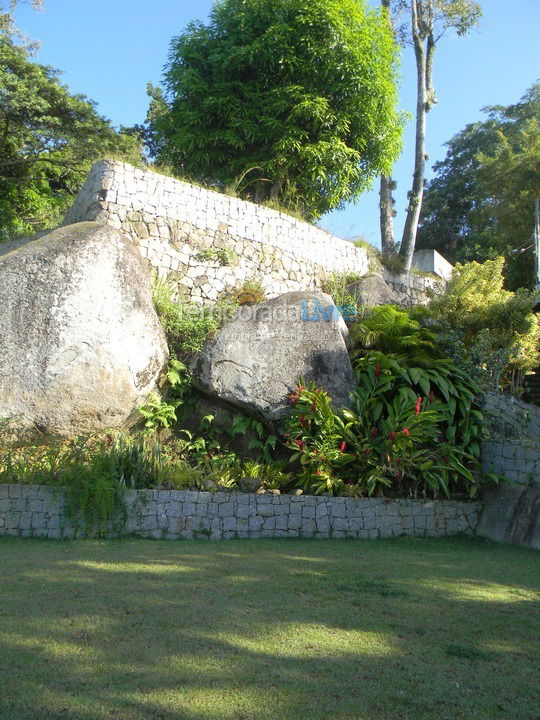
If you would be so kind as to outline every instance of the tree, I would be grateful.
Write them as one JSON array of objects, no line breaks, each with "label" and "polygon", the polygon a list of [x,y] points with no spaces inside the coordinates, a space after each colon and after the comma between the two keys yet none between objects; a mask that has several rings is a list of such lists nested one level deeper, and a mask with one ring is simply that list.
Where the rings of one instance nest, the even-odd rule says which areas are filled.
[{"label": "tree", "polygon": [[105,155],[114,155],[133,162],[140,160],[139,140],[116,131],[109,122],[98,114],[93,103],[81,95],[73,95],[58,81],[58,73],[52,69],[31,61],[29,46],[15,44],[11,27],[8,23],[0,33],[0,239],[4,240],[17,234],[28,233],[49,227],[58,221],[73,196],[77,193],[87,174],[93,161]]},{"label": "tree", "polygon": [[468,125],[448,142],[446,158],[433,166],[436,175],[427,187],[418,237],[418,247],[437,247],[451,262],[484,261],[502,254],[506,259],[506,285],[512,289],[524,286],[533,288],[535,282],[532,240],[534,200],[540,196],[540,84],[535,84],[517,104],[506,107],[497,106],[485,108],[486,120]]},{"label": "tree", "polygon": [[[396,188],[396,184],[389,173],[388,175],[382,174],[380,180],[380,188],[379,197],[381,240],[381,248],[383,257],[387,258],[395,254],[395,245],[394,218],[395,214],[393,192]],[[384,13],[393,30],[391,14],[391,0],[381,0],[381,5]]]},{"label": "tree", "polygon": [[167,109],[154,122],[162,147],[157,161],[170,165],[177,173],[223,188],[235,184],[240,195],[260,201],[276,200],[299,208],[312,219],[357,197],[380,174],[388,171],[400,148],[402,121],[396,109],[396,45],[388,23],[380,11],[368,10],[364,0],[222,0],[214,5],[209,24],[193,23],[172,42],[165,78]]},{"label": "tree", "polygon": [[[433,84],[433,66],[436,44],[448,30],[454,29],[458,35],[464,35],[476,24],[481,16],[481,9],[479,4],[473,0],[388,0],[382,3],[388,7],[393,7],[399,34],[403,41],[412,43],[415,55],[417,78],[417,91],[414,170],[405,225],[400,247],[400,253],[405,269],[409,270],[412,263],[423,197],[426,155],[425,146],[427,115],[437,101]],[[388,223],[382,213],[386,208],[386,218],[392,203],[392,192],[391,177],[383,178],[381,189],[381,225],[384,241],[388,246],[387,233]],[[405,23],[400,23],[400,17],[405,13],[410,19]]]}]

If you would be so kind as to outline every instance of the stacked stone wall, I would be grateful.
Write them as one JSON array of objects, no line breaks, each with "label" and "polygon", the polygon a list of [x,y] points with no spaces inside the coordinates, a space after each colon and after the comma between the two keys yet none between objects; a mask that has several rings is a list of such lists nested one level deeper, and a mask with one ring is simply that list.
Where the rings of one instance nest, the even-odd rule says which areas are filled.
[{"label": "stacked stone wall", "polygon": [[[475,532],[480,506],[477,502],[337,498],[327,497],[164,490],[127,491],[125,498],[125,516],[120,517],[120,527],[114,524],[110,536],[129,534],[148,538],[183,539],[280,538],[286,537],[345,538],[370,538],[412,536],[441,536]],[[0,485],[0,535],[65,539],[84,536],[82,521],[73,520],[66,511],[66,503],[62,490],[39,486],[15,485]]]},{"label": "stacked stone wall", "polygon": [[[181,292],[195,301],[214,301],[228,291],[252,280],[260,281],[268,298],[292,291],[320,289],[326,277],[335,273],[361,276],[368,272],[370,263],[366,249],[334,236],[319,228],[272,209],[115,161],[101,161],[96,163],[65,219],[65,224],[90,220],[112,225],[129,236],[160,275],[175,280]],[[425,290],[434,284],[434,279],[402,275],[389,280],[404,298],[417,297],[419,302],[425,302]]]},{"label": "stacked stone wall", "polygon": [[483,408],[489,420],[491,432],[489,438],[482,442],[482,464],[485,472],[493,472],[521,485],[540,485],[540,409],[521,401],[510,395],[493,392],[489,392],[484,395]]}]

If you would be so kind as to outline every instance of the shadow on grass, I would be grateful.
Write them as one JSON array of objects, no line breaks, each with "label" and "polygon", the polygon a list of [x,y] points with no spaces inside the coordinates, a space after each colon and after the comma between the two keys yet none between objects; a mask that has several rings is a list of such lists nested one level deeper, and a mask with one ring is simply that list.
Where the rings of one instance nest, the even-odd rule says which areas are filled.
[{"label": "shadow on grass", "polygon": [[1,720],[49,719],[98,720],[147,720],[177,718],[381,719],[386,718],[525,718],[539,718],[540,564],[538,553],[468,540],[412,540],[390,541],[250,541],[178,543],[140,541],[55,543],[13,540],[0,540],[0,670],[3,686],[0,695]]}]

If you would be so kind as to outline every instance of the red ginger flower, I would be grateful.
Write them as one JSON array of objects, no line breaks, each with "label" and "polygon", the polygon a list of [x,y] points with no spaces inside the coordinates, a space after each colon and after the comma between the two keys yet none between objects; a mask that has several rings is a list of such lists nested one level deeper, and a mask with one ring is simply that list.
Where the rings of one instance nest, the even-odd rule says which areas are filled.
[{"label": "red ginger flower", "polygon": [[407,427],[405,427],[403,428],[403,432],[406,436],[410,436],[410,432]]},{"label": "red ginger flower", "polygon": [[419,396],[417,399],[415,407],[415,412],[417,416],[421,411],[422,405],[422,398]]},{"label": "red ginger flower", "polygon": [[376,363],[375,370],[375,376],[378,378],[380,375],[381,368],[380,363]]},{"label": "red ginger flower", "polygon": [[340,450],[342,452],[344,452],[346,448],[346,444],[344,441],[341,443]]},{"label": "red ginger flower", "polygon": [[396,435],[396,432],[394,431],[393,430],[390,434],[390,441],[393,441]]},{"label": "red ginger flower", "polygon": [[297,439],[296,438],[295,443],[302,451],[305,447],[303,442],[301,439]]}]

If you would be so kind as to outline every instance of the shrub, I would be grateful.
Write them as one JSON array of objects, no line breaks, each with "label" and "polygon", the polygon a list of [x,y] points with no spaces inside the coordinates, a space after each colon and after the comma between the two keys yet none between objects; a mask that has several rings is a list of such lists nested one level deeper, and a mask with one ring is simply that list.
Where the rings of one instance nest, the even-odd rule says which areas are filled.
[{"label": "shrub", "polygon": [[506,388],[519,392],[525,374],[540,365],[539,345],[540,341],[540,326],[537,316],[532,312],[537,300],[537,294],[524,290],[512,292],[503,289],[505,260],[500,257],[482,264],[475,262],[456,266],[451,279],[444,292],[430,302],[428,319],[434,324],[437,331],[439,346],[454,359],[469,374],[485,387]]},{"label": "shrub", "polygon": [[229,294],[228,299],[234,306],[239,305],[244,305],[259,304],[265,302],[266,298],[266,293],[260,280],[254,277],[245,280],[240,286],[236,288]]},{"label": "shrub", "polygon": [[181,300],[176,303],[173,299],[173,290],[167,282],[157,279],[154,284],[153,297],[156,310],[166,333],[171,356],[181,360],[200,352],[209,338],[218,330],[221,324],[231,313],[234,307],[231,302],[222,301],[208,307],[195,303],[191,303]]},{"label": "shrub", "polygon": [[351,290],[351,286],[360,279],[360,275],[349,273],[333,273],[324,278],[321,287],[322,291],[330,295],[335,305],[340,308],[347,308],[346,317],[355,317],[362,313],[363,309],[354,290]]},{"label": "shrub", "polygon": [[302,488],[317,493],[365,495],[380,495],[386,492],[402,496],[433,496],[465,493],[472,497],[478,492],[480,481],[475,471],[479,470],[478,460],[465,447],[445,438],[445,424],[448,420],[447,407],[440,401],[419,396],[413,401],[408,392],[401,392],[395,376],[390,372],[371,366],[358,374],[359,386],[351,409],[338,412],[331,405],[328,395],[313,384],[307,387],[300,384],[292,395],[293,411],[287,426],[287,445],[293,451],[292,460],[300,462],[299,483]]}]

